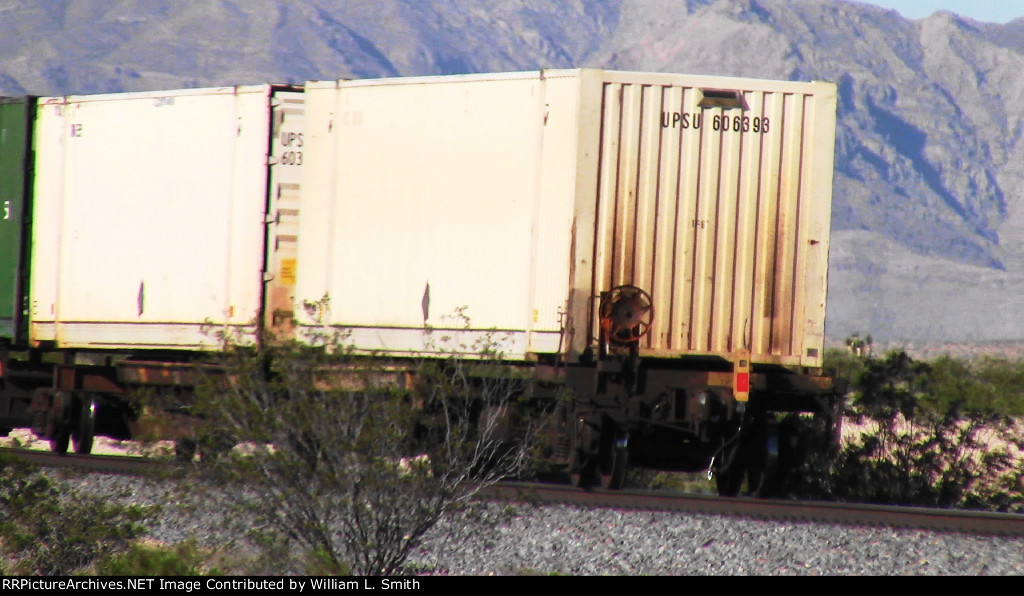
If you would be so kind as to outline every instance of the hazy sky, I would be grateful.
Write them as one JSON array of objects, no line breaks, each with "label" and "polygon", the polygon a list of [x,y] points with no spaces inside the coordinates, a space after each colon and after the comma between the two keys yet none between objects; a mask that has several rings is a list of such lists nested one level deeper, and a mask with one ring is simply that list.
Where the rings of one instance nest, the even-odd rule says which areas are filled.
[{"label": "hazy sky", "polygon": [[978,21],[1004,23],[1019,17],[1024,17],[1024,0],[857,0],[859,1],[897,10],[905,17],[915,19],[926,17],[938,10],[946,10]]}]

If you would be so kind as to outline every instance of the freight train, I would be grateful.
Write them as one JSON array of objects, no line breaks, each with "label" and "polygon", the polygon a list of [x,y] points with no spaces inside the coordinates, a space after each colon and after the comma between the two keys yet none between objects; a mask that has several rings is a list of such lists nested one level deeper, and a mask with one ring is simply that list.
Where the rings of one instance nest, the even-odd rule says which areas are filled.
[{"label": "freight train", "polygon": [[[822,366],[836,107],[834,84],[577,69],[513,73],[325,82],[82,96],[0,99],[0,432],[24,426],[50,441],[54,451],[88,452],[96,434],[129,438],[134,411],[128,396],[142,388],[187,389],[197,381],[197,355],[218,347],[209,327],[251,334],[253,321],[280,336],[301,337],[321,325],[346,330],[355,351],[412,359],[438,356],[424,341],[424,328],[444,329],[446,313],[466,313],[464,333],[480,338],[500,331],[504,357],[531,372],[535,399],[556,401],[559,435],[552,457],[578,482],[621,488],[629,466],[714,473],[721,494],[767,493],[793,449],[808,450],[781,421],[785,414],[811,416],[836,429],[841,395]],[[295,306],[329,295],[329,306],[314,314]]]}]

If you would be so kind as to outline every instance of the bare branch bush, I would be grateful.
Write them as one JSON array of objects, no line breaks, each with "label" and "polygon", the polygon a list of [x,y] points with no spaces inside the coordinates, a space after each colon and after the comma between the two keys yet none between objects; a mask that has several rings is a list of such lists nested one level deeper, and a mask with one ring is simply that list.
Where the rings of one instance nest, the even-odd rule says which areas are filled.
[{"label": "bare branch bush", "polygon": [[441,519],[467,506],[480,489],[524,469],[530,452],[532,431],[530,421],[517,417],[518,403],[526,387],[526,378],[502,361],[497,342],[488,336],[478,337],[468,346],[459,343],[459,328],[445,336],[427,329],[435,359],[392,359],[354,354],[334,330],[321,327],[303,342],[265,342],[261,347],[225,343],[220,365],[228,374],[213,378],[199,391],[195,411],[202,419],[207,436],[242,446],[218,457],[209,469],[220,481],[237,485],[230,493],[257,518],[258,527],[302,548],[308,555],[308,569],[318,573],[393,574],[402,572],[406,559]]}]

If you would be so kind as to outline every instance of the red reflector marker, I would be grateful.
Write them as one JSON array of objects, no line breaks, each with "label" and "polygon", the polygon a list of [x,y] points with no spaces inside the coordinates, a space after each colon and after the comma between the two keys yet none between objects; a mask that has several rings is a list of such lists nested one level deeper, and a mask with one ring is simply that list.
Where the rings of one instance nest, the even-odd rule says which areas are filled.
[{"label": "red reflector marker", "polygon": [[742,393],[749,391],[749,378],[750,374],[746,372],[741,373],[737,373],[735,383],[736,391]]}]

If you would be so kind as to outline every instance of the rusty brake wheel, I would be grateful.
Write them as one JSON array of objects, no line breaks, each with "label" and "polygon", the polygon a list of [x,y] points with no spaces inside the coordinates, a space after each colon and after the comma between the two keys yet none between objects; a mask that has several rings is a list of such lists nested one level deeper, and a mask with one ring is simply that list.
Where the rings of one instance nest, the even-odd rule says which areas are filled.
[{"label": "rusty brake wheel", "polygon": [[654,316],[651,296],[647,292],[635,286],[630,285],[616,286],[609,293],[603,293],[601,303],[599,308],[600,322],[605,338],[616,343],[627,344],[636,342],[649,331]]}]

